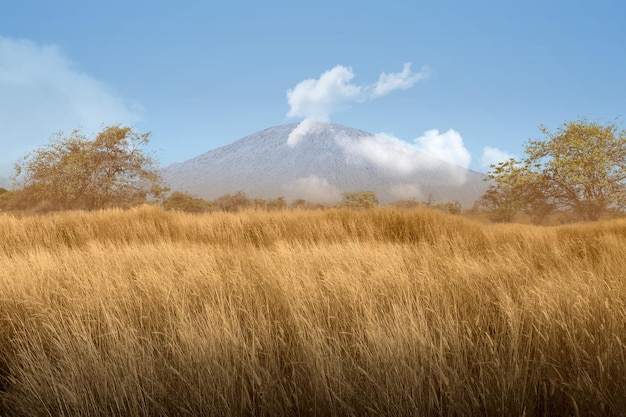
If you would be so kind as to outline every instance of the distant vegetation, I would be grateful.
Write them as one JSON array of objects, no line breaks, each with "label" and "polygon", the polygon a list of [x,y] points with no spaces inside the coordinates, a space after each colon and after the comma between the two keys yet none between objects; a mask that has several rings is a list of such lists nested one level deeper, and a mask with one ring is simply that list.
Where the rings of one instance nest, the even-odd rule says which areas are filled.
[{"label": "distant vegetation", "polygon": [[375,193],[371,191],[361,191],[359,192],[347,192],[343,194],[342,207],[362,209],[366,209],[371,208],[378,206],[379,202]]},{"label": "distant vegetation", "polygon": [[[196,213],[222,211],[235,213],[249,208],[272,211],[289,209],[326,209],[333,206],[298,199],[288,202],[282,197],[269,200],[248,197],[242,191],[223,195],[211,202],[176,189],[170,193],[160,176],[155,160],[141,148],[148,143],[150,133],[141,134],[130,128],[113,125],[105,128],[91,140],[77,130],[67,135],[58,134],[55,140],[28,154],[16,164],[13,190],[0,190],[0,210],[38,212],[81,209],[128,208],[146,203],[159,204],[165,209]],[[526,158],[522,160],[510,159],[493,166],[486,178],[490,187],[475,203],[472,213],[484,212],[493,222],[512,222],[520,212],[537,224],[544,223],[553,217],[559,221],[594,220],[609,216],[623,215],[626,207],[626,131],[619,130],[616,123],[600,124],[582,119],[566,123],[554,133],[543,127],[544,140],[530,140],[526,147]],[[355,209],[371,209],[379,205],[376,193],[366,190],[357,190],[344,193],[338,206]],[[409,200],[397,201],[392,206],[406,208],[425,206],[453,214],[461,214],[462,208],[458,201],[435,202],[430,195],[426,201]]]},{"label": "distant vegetation", "polygon": [[[334,208],[371,209],[379,205],[376,194],[372,191],[344,192],[341,203],[334,205],[310,202],[303,199],[295,199],[289,205],[283,197],[268,200],[257,198],[249,198],[244,192],[240,191],[234,194],[227,194],[210,201],[182,192],[173,192],[161,202],[161,206],[166,210],[193,213],[204,213],[222,211],[235,213],[250,208],[258,210],[272,211],[292,209],[305,209],[316,210]],[[395,208],[412,209],[418,207],[426,207],[452,214],[461,214],[461,204],[457,201],[442,203],[435,203],[430,197],[427,201],[419,202],[415,199],[398,201],[389,205]]]},{"label": "distant vegetation", "polygon": [[165,210],[182,211],[192,213],[203,213],[213,211],[216,207],[215,203],[199,198],[193,196],[187,193],[179,192],[173,192],[168,197],[163,200],[162,205]]},{"label": "distant vegetation", "polygon": [[123,416],[182,415],[215,416],[267,415],[398,416],[623,416],[626,409],[626,256],[626,219],[551,228],[514,225],[483,225],[418,206],[410,210],[395,208],[260,211],[250,208],[235,213],[189,214],[146,205],[128,210],[74,211],[35,216],[0,216],[0,416],[60,415]]}]

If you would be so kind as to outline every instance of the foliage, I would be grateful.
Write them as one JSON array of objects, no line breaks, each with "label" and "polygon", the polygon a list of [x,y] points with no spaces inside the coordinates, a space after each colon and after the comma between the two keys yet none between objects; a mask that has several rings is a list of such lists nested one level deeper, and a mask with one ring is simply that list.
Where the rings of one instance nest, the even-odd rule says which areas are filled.
[{"label": "foliage", "polygon": [[414,209],[424,204],[419,202],[414,198],[411,199],[401,200],[399,200],[395,201],[390,204],[391,206],[399,208],[408,209]]},{"label": "foliage", "polygon": [[23,210],[29,207],[34,207],[37,202],[27,199],[24,192],[20,190],[13,190],[0,193],[0,210]]},{"label": "foliage", "polygon": [[244,209],[250,206],[252,202],[248,198],[244,192],[240,191],[232,195],[228,194],[218,197],[214,202],[215,206],[220,210],[228,212],[236,212]]},{"label": "foliage", "polygon": [[490,210],[494,221],[512,221],[517,212],[526,211],[536,223],[540,222],[556,209],[570,209],[582,220],[595,220],[608,211],[626,207],[626,131],[619,131],[615,122],[604,125],[581,119],[576,121],[564,123],[554,134],[543,126],[539,127],[546,139],[529,141],[525,149],[526,157],[522,162],[512,159],[493,166],[486,180],[490,182],[490,186],[484,195],[477,201],[477,205]]},{"label": "foliage", "polygon": [[269,211],[285,210],[287,208],[287,204],[284,198],[282,197],[276,197],[278,198],[268,201],[266,206]]},{"label": "foliage", "polygon": [[525,207],[525,200],[521,198],[528,183],[527,178],[528,172],[525,167],[513,158],[501,163],[492,166],[492,171],[489,172],[485,180],[490,182],[488,189],[479,199],[476,203],[476,208],[485,209],[489,212],[489,219],[496,222],[510,222],[514,220],[516,214]]},{"label": "foliage", "polygon": [[110,206],[130,205],[146,201],[149,196],[159,197],[164,191],[155,161],[140,148],[148,143],[150,133],[140,134],[131,128],[115,125],[104,128],[92,141],[77,130],[66,136],[61,133],[51,142],[29,153],[15,165],[16,171],[14,178],[17,187],[34,200],[61,209],[99,209]]},{"label": "foliage", "polygon": [[299,198],[301,199],[296,199],[292,201],[291,206],[291,208],[304,208],[308,205],[307,204],[306,200]]},{"label": "foliage", "polygon": [[403,200],[399,200],[391,203],[390,205],[394,207],[405,209],[414,209],[421,206],[426,207],[437,210],[447,213],[452,214],[460,214],[462,207],[460,203],[456,200],[450,201],[445,203],[441,203],[435,204],[432,195],[429,195],[428,199],[423,202],[418,202],[415,198],[411,199]]},{"label": "foliage", "polygon": [[194,197],[188,193],[180,192],[174,192],[162,202],[162,205],[165,210],[174,210],[195,213],[201,213],[211,211],[214,207],[213,203],[210,202],[201,198]]},{"label": "foliage", "polygon": [[436,210],[451,214],[461,214],[462,206],[460,202],[456,200],[449,201],[444,203],[436,203],[432,194],[430,194],[426,200],[421,202],[417,201],[415,198],[403,200],[398,200],[391,203],[390,205],[397,208],[406,209],[415,209],[419,207],[425,207]]},{"label": "foliage", "polygon": [[604,125],[583,120],[566,123],[553,134],[544,125],[540,129],[547,139],[542,141],[530,141],[526,148],[527,159],[526,165],[530,171],[540,176],[540,186],[552,202],[561,207],[571,208],[583,220],[596,220],[611,207],[626,207],[626,130],[619,131],[615,122]]},{"label": "foliage", "polygon": [[267,208],[267,202],[265,199],[259,198],[253,198],[255,199],[250,199],[249,202],[248,207],[250,207],[256,209],[266,210]]},{"label": "foliage", "polygon": [[372,191],[360,191],[356,192],[344,192],[341,206],[343,207],[362,209],[367,209],[375,207],[378,205],[378,200],[376,194]]},{"label": "foliage", "polygon": [[319,210],[326,210],[334,206],[321,202],[308,202],[304,199],[299,198],[292,201],[289,208],[296,209]]},{"label": "foliage", "polygon": [[460,202],[454,200],[448,202],[435,205],[434,208],[441,211],[451,214],[460,214],[462,206],[461,206]]}]

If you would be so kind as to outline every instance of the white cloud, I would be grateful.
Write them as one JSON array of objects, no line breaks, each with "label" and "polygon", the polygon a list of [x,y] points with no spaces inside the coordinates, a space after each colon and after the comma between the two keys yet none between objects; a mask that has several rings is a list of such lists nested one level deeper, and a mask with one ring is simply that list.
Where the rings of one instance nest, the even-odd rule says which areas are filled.
[{"label": "white cloud", "polygon": [[341,200],[342,193],[339,188],[329,183],[325,178],[321,178],[314,175],[311,175],[307,177],[302,177],[283,185],[283,190],[287,198],[290,199],[301,198],[311,202],[335,203]]},{"label": "white cloud", "polygon": [[12,163],[29,150],[40,144],[47,142],[51,136],[59,131],[69,132],[74,129],[80,128],[86,134],[96,133],[105,125],[114,123],[131,124],[139,120],[142,110],[137,104],[130,103],[111,92],[107,86],[92,77],[77,70],[55,45],[39,45],[27,40],[16,40],[0,37],[0,124],[3,128],[3,134],[0,140],[4,150],[3,155],[0,159],[0,173],[9,170]]},{"label": "white cloud", "polygon": [[444,171],[451,180],[461,183],[465,181],[466,168],[468,167],[471,159],[470,152],[465,148],[461,135],[452,129],[440,135],[437,130],[429,130],[412,144],[385,133],[357,138],[341,137],[337,139],[339,144],[344,150],[348,162],[355,163],[369,162],[399,177],[407,177],[420,172]]},{"label": "white cloud", "polygon": [[423,136],[414,139],[418,149],[422,152],[434,157],[465,168],[469,166],[471,159],[471,154],[465,147],[461,135],[456,131],[451,129],[441,135],[437,129],[433,129],[425,132]]},{"label": "white cloud", "polygon": [[304,117],[310,119],[321,121],[328,121],[329,115],[338,111],[345,109],[348,103],[358,102],[363,99],[363,94],[362,87],[349,83],[355,76],[351,68],[339,65],[322,74],[319,79],[307,79],[297,84],[295,88],[287,91],[287,98],[291,109],[288,113],[288,117]]},{"label": "white cloud", "polygon": [[487,146],[483,148],[483,152],[481,158],[481,167],[486,170],[489,170],[491,165],[506,161],[515,156],[507,152],[494,147]]},{"label": "white cloud", "polygon": [[405,63],[402,72],[389,74],[383,73],[380,76],[378,81],[374,87],[370,98],[376,98],[390,93],[395,90],[405,90],[410,88],[418,81],[427,77],[428,75],[428,70],[425,66],[420,73],[411,73],[411,63]]},{"label": "white cloud", "polygon": [[422,153],[414,146],[390,135],[383,133],[377,135],[362,137],[357,139],[349,138],[339,138],[339,143],[344,149],[348,158],[349,162],[356,163],[363,161],[368,161],[399,176],[406,176],[411,175],[420,170],[430,167],[434,161]]},{"label": "white cloud", "polygon": [[287,99],[290,109],[286,116],[290,117],[301,117],[318,121],[327,122],[331,114],[347,109],[352,104],[378,98],[393,91],[412,87],[418,80],[426,78],[429,70],[425,67],[418,73],[411,72],[411,63],[406,63],[401,73],[381,74],[378,81],[374,84],[368,85],[358,85],[351,82],[355,75],[352,68],[338,65],[322,74],[319,79],[307,79],[297,84],[294,88],[287,91]]}]

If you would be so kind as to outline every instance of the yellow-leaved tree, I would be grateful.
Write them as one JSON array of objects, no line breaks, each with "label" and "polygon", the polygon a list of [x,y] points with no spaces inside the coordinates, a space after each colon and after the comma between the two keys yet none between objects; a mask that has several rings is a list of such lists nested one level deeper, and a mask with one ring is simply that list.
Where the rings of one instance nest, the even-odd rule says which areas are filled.
[{"label": "yellow-leaved tree", "polygon": [[15,165],[16,173],[14,177],[15,186],[20,192],[25,201],[55,209],[98,209],[114,206],[125,206],[142,202],[151,197],[160,197],[167,189],[163,186],[156,161],[141,148],[148,143],[150,133],[141,134],[129,127],[114,125],[105,128],[91,140],[77,130],[66,136],[60,133],[49,143],[27,154]]},{"label": "yellow-leaved tree", "polygon": [[566,122],[555,132],[550,132],[545,126],[541,126],[540,130],[546,138],[542,140],[530,140],[525,147],[526,158],[521,161],[511,160],[493,166],[487,178],[491,185],[478,202],[497,214],[499,210],[506,215],[501,220],[511,220],[515,211],[523,210],[540,220],[554,209],[569,209],[579,218],[585,220],[596,220],[603,214],[612,209],[624,209],[626,205],[626,131],[619,129],[616,122],[602,124],[584,119],[580,119],[572,122]]}]

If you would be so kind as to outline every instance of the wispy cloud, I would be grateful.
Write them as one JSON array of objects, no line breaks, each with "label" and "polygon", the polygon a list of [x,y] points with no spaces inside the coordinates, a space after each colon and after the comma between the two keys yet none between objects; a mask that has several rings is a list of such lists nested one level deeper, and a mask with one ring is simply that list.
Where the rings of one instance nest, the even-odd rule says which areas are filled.
[{"label": "wispy cloud", "polygon": [[501,162],[507,161],[509,159],[515,157],[515,156],[507,152],[494,147],[483,147],[483,151],[480,162],[481,166],[484,170],[489,170],[491,165],[495,165]]},{"label": "wispy cloud", "polygon": [[56,45],[40,45],[27,40],[18,40],[0,37],[0,124],[4,130],[0,140],[4,150],[0,163],[0,172],[10,169],[11,164],[28,150],[46,141],[57,131],[70,131],[79,127],[86,133],[95,133],[106,124],[118,123],[131,124],[139,120],[142,113],[141,107],[118,96],[103,83],[77,70],[70,60],[64,56]]},{"label": "wispy cloud", "polygon": [[347,109],[353,104],[375,99],[388,94],[396,90],[403,90],[411,88],[417,81],[428,77],[428,70],[425,66],[420,72],[414,73],[411,69],[411,63],[406,63],[400,73],[382,73],[376,83],[360,85],[352,83],[355,74],[351,68],[339,65],[325,72],[317,79],[306,79],[297,84],[294,88],[287,91],[287,99],[290,109],[286,116],[290,117],[300,117],[318,121],[327,122],[331,114]]},{"label": "wispy cloud", "polygon": [[419,73],[413,73],[411,70],[411,63],[405,63],[402,72],[398,73],[392,73],[388,74],[384,73],[381,74],[377,83],[375,84],[370,97],[373,99],[386,95],[395,90],[405,90],[410,88],[418,81],[428,77],[429,72],[427,67],[423,67]]}]

